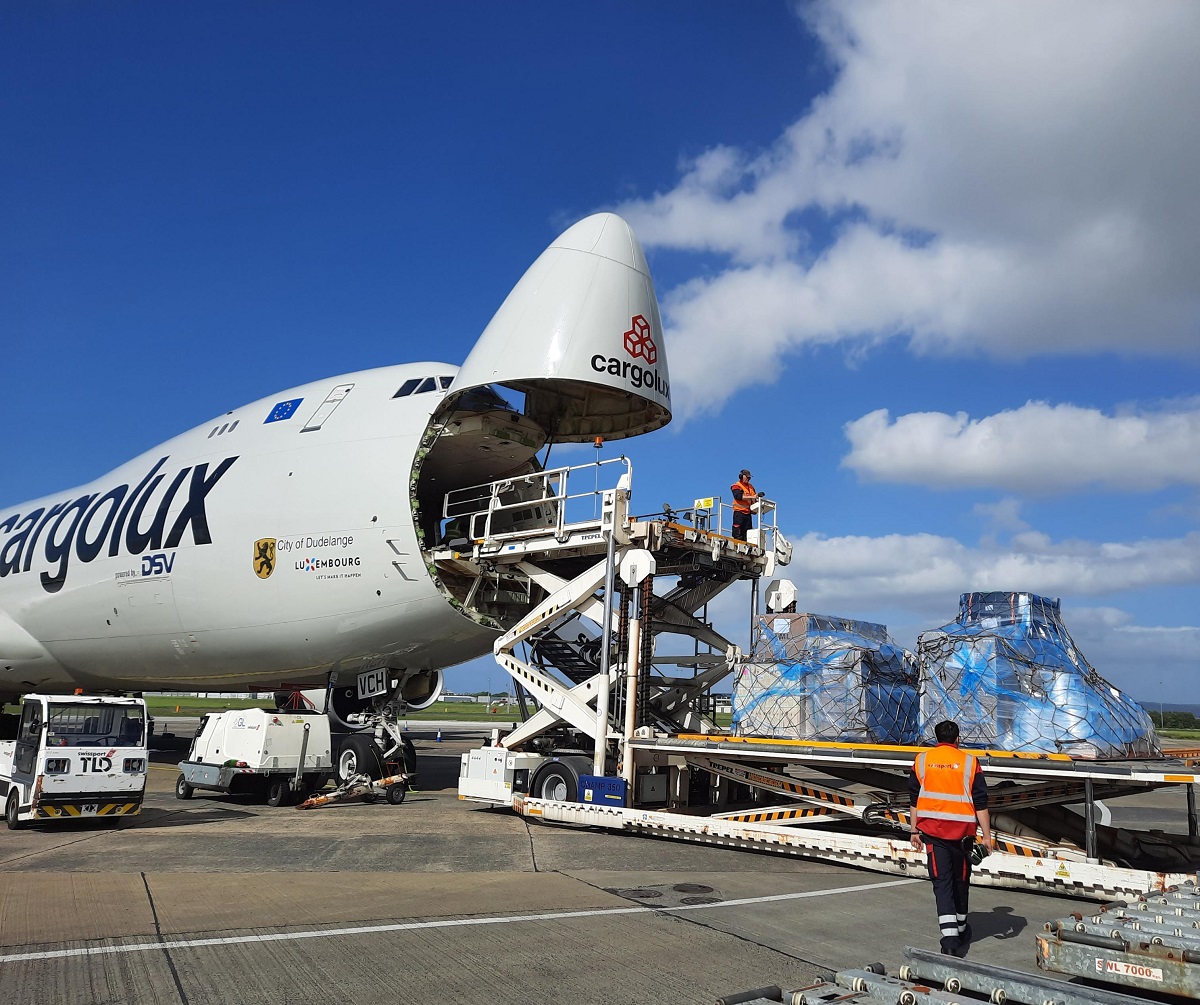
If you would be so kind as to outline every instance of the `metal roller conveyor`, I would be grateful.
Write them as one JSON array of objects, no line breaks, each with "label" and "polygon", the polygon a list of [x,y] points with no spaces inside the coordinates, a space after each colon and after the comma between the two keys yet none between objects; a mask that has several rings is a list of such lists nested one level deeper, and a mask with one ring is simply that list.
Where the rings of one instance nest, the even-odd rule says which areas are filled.
[{"label": "metal roller conveyor", "polygon": [[[1047,924],[1045,930],[1036,936],[1039,968],[1081,978],[1194,999],[1200,997],[1200,930],[1182,926],[1182,916],[1174,918],[1153,913],[1163,909],[1163,904],[1146,902],[1117,905],[1083,919],[1077,915]],[[1148,903],[1147,910],[1139,910],[1141,903]]]}]

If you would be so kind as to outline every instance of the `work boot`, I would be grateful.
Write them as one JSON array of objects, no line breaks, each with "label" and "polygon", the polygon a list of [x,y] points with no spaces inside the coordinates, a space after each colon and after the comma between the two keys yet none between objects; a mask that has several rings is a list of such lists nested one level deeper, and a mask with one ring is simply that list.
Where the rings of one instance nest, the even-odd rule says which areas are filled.
[{"label": "work boot", "polygon": [[942,955],[946,955],[958,957],[962,956],[965,948],[960,946],[960,940],[956,938],[942,938],[940,945],[940,951]]},{"label": "work boot", "polygon": [[964,923],[959,935],[960,945],[964,950],[970,945],[973,939],[973,932],[969,923]]}]

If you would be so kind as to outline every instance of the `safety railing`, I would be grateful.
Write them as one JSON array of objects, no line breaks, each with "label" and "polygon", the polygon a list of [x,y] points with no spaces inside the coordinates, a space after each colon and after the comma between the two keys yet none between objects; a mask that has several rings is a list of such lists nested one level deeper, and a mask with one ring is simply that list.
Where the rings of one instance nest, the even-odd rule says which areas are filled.
[{"label": "safety railing", "polygon": [[[633,519],[643,520],[665,519],[671,522],[727,537],[733,537],[733,503],[725,501],[719,496],[697,498],[689,508],[677,508],[665,503],[660,512],[638,516]],[[765,551],[775,551],[778,544],[787,544],[778,528],[776,503],[759,495],[751,507],[751,525],[747,532],[747,543],[761,547]]]},{"label": "safety railing", "polygon": [[600,526],[603,492],[622,486],[627,488],[631,480],[632,464],[622,456],[578,466],[550,469],[454,490],[445,495],[442,517],[444,524],[442,540],[452,545],[457,540],[484,543],[521,537],[552,535],[561,541],[574,532]]}]

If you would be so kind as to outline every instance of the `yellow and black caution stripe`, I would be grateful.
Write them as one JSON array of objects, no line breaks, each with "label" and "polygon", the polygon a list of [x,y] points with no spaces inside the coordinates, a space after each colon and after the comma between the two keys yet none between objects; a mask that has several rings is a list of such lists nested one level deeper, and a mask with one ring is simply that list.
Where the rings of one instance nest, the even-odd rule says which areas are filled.
[{"label": "yellow and black caution stripe", "polygon": [[1031,847],[1017,842],[996,834],[995,841],[997,850],[1010,854],[1028,857],[1048,857],[1046,845]]},{"label": "yellow and black caution stripe", "polygon": [[744,766],[737,763],[710,758],[696,757],[695,761],[697,765],[743,783],[781,793],[845,807],[855,807],[854,799],[838,792],[799,782],[783,774]]},{"label": "yellow and black caution stripe", "polygon": [[100,804],[86,803],[74,804],[70,803],[54,804],[39,804],[34,811],[34,818],[60,819],[65,818],[84,818],[98,816],[111,816],[134,815],[139,814],[141,806],[140,802],[117,803]]},{"label": "yellow and black caution stripe", "polygon": [[744,811],[721,814],[719,819],[748,823],[771,822],[805,819],[833,815],[836,811],[830,808],[818,807],[808,807],[806,808],[784,808],[769,810]]}]

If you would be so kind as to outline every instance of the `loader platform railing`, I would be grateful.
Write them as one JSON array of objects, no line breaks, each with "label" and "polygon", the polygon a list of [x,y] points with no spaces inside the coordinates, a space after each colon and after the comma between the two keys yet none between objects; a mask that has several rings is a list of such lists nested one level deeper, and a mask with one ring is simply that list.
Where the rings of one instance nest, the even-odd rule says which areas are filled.
[{"label": "loader platform railing", "polygon": [[573,534],[594,529],[598,534],[602,519],[603,491],[629,484],[632,473],[631,460],[623,456],[576,466],[555,468],[453,490],[444,497],[442,519],[447,522],[446,538],[460,537],[484,547],[519,538],[548,536],[563,542]]},{"label": "loader platform railing", "polygon": [[[634,516],[635,521],[661,521],[676,526],[681,530],[694,530],[732,540],[733,512],[732,503],[726,502],[719,496],[696,498],[690,507],[663,504],[660,511]],[[751,513],[752,523],[747,532],[747,543],[766,552],[775,552],[785,547],[786,543],[778,528],[777,503],[761,496],[752,505]]]}]

